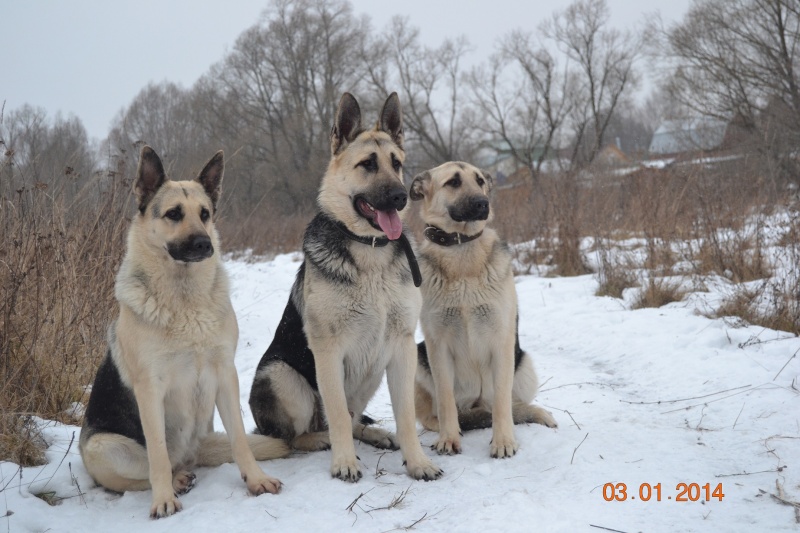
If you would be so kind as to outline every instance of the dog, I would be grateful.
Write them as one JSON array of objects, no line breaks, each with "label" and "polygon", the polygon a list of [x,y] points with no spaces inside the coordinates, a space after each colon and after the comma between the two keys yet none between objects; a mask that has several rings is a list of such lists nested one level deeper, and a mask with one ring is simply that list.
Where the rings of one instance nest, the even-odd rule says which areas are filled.
[{"label": "dog", "polygon": [[420,215],[426,227],[418,261],[423,275],[421,325],[425,341],[418,345],[418,368],[416,377],[415,400],[417,417],[425,428],[440,434],[433,447],[440,455],[461,453],[460,430],[493,427],[490,455],[496,458],[512,457],[518,451],[512,424],[537,423],[556,428],[556,422],[550,413],[539,407],[530,405],[538,388],[538,380],[530,358],[520,347],[518,333],[518,313],[511,254],[507,246],[487,224],[491,219],[490,195],[493,185],[492,175],[464,162],[449,162],[415,176],[410,187],[411,201],[421,201]]},{"label": "dog", "polygon": [[[379,448],[400,449],[409,475],[415,479],[434,480],[443,474],[423,452],[416,431],[414,408],[414,378],[416,367],[416,349],[414,335],[421,304],[418,266],[402,223],[407,197],[402,171],[404,158],[402,112],[396,92],[386,99],[375,128],[365,129],[361,127],[361,110],[354,96],[345,92],[338,105],[330,137],[331,161],[322,179],[318,200],[318,212],[306,229],[303,243],[304,259],[291,290],[291,294],[272,341],[258,365],[249,401],[259,432],[286,440],[294,449],[308,451],[332,449],[331,476],[353,483],[363,476],[355,453],[354,438]],[[397,435],[369,425],[372,420],[361,415],[381,382],[385,371],[397,426]]]},{"label": "dog", "polygon": [[[286,456],[290,452],[284,441],[245,433],[239,405],[239,384],[233,356],[238,342],[238,326],[229,295],[229,283],[219,252],[219,239],[214,224],[224,166],[222,150],[216,154],[193,181],[171,181],[166,177],[161,159],[149,146],[142,147],[135,185],[138,209],[128,233],[126,253],[116,278],[115,292],[120,314],[109,329],[109,349],[99,368],[89,398],[79,442],[81,456],[88,472],[99,485],[116,492],[152,489],[151,518],[170,516],[183,508],[177,496],[189,491],[195,482],[192,466],[215,466],[234,459],[251,494],[278,493],[281,482],[264,474],[256,461]],[[215,404],[228,434],[212,432]]]}]

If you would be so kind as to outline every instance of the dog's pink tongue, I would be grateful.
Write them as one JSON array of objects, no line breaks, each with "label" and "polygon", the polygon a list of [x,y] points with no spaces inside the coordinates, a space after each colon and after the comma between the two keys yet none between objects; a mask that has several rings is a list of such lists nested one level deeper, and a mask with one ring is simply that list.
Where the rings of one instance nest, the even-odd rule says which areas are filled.
[{"label": "dog's pink tongue", "polygon": [[387,236],[391,240],[395,240],[399,238],[402,233],[402,223],[396,210],[394,209],[387,211],[382,211],[376,210],[376,220],[381,229]]}]

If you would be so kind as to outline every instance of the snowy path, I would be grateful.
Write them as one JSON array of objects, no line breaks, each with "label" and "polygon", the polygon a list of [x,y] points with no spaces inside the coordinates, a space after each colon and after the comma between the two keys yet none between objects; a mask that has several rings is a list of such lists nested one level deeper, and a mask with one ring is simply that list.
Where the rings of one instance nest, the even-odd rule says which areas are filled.
[{"label": "snowy path", "polygon": [[[521,346],[532,355],[542,384],[537,401],[551,410],[560,424],[556,431],[541,426],[515,427],[521,449],[515,458],[497,461],[488,457],[490,430],[466,433],[461,456],[434,458],[446,473],[439,482],[414,482],[405,475],[399,452],[385,453],[362,444],[356,446],[366,476],[354,486],[329,478],[329,452],[297,455],[261,465],[286,484],[281,495],[249,497],[234,465],[199,470],[197,488],[183,497],[184,511],[166,520],[148,520],[150,492],[114,495],[92,486],[76,451],[78,427],[47,425],[49,466],[24,469],[21,477],[15,464],[0,463],[0,513],[13,512],[0,526],[5,531],[247,531],[390,531],[413,527],[413,531],[527,531],[604,532],[596,526],[629,533],[640,531],[798,531],[793,509],[772,499],[778,480],[792,501],[800,498],[800,356],[781,369],[800,347],[800,339],[757,327],[737,328],[699,316],[684,302],[657,309],[629,311],[617,300],[592,296],[597,283],[591,277],[555,278],[518,277]],[[255,426],[246,403],[254,370],[282,313],[298,263],[298,256],[282,256],[265,263],[228,262],[241,334],[237,363],[240,373],[246,428]],[[723,500],[676,502],[678,483],[722,486]],[[387,427],[394,428],[388,394],[384,385],[367,410]],[[605,483],[626,483],[628,500],[607,502],[602,495]],[[640,501],[639,486],[661,484],[661,500]],[[52,508],[30,493],[52,490],[65,501]],[[422,433],[423,446],[433,444],[435,434]],[[396,497],[403,501],[387,510]],[[65,455],[73,434],[76,441]]]}]

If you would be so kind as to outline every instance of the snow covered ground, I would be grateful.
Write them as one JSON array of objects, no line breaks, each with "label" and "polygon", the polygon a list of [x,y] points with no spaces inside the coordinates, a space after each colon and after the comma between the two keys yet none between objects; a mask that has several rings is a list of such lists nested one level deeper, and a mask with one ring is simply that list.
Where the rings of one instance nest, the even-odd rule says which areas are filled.
[{"label": "snow covered ground", "polygon": [[[800,501],[800,353],[800,338],[758,327],[734,327],[734,322],[697,316],[692,299],[661,308],[631,311],[618,299],[593,297],[597,282],[593,277],[554,278],[518,277],[521,344],[533,357],[542,385],[536,401],[551,410],[560,424],[557,430],[536,426],[515,426],[521,449],[513,459],[497,460],[489,458],[490,429],[465,434],[462,455],[434,459],[446,472],[441,480],[425,483],[407,478],[399,452],[385,452],[357,443],[365,477],[353,485],[329,477],[330,451],[296,455],[261,465],[285,484],[281,494],[249,497],[234,465],[199,470],[196,488],[182,498],[185,511],[165,520],[149,520],[150,492],[113,494],[93,486],[76,449],[80,428],[44,423],[50,464],[21,470],[12,463],[0,463],[0,530],[14,532],[33,531],[331,531],[545,531],[583,532],[799,531],[794,509],[777,501],[772,495]],[[268,262],[228,261],[241,333],[237,358],[246,428],[255,427],[246,402],[256,365],[272,337],[300,259],[298,255],[285,255]],[[394,427],[388,393],[384,385],[367,410],[389,429]],[[605,501],[604,484],[627,484],[625,501]],[[62,503],[52,507],[32,494],[53,492]],[[436,434],[420,432],[423,445],[433,444]],[[677,501],[682,483],[689,487],[685,494],[687,501]],[[722,497],[712,495],[720,483]]]}]

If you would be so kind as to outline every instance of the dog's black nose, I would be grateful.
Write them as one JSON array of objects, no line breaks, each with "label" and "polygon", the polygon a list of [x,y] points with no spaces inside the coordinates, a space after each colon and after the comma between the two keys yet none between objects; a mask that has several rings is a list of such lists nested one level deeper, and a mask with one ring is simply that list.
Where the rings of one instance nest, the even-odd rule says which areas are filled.
[{"label": "dog's black nose", "polygon": [[196,253],[204,255],[209,253],[212,249],[212,244],[210,238],[207,236],[195,236],[191,243],[191,249]]},{"label": "dog's black nose", "polygon": [[449,207],[448,211],[452,219],[458,222],[470,221],[487,220],[490,212],[489,201],[485,196],[475,196],[477,197],[466,198],[462,201]]},{"label": "dog's black nose", "polygon": [[392,207],[399,211],[403,209],[406,205],[407,201],[407,192],[403,189],[397,189],[391,192],[390,201]]},{"label": "dog's black nose", "polygon": [[484,217],[488,215],[489,211],[489,203],[488,199],[484,198],[476,198],[471,201],[471,207],[473,212],[479,217]]}]

